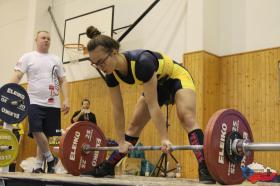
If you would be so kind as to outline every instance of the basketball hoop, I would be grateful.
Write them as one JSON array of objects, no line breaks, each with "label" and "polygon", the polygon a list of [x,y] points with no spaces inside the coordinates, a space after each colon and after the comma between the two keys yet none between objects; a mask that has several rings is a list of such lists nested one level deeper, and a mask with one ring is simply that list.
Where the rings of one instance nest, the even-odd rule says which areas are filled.
[{"label": "basketball hoop", "polygon": [[87,48],[82,44],[74,43],[70,43],[72,44],[65,44],[64,46],[64,50],[66,53],[65,52],[68,61],[70,61],[70,63],[77,62],[79,62],[79,59],[83,58],[87,56],[88,52]]}]

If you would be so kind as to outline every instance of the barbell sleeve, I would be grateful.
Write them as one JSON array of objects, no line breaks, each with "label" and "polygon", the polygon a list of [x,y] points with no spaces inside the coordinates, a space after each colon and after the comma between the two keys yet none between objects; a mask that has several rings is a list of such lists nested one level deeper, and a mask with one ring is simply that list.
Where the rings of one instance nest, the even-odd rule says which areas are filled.
[{"label": "barbell sleeve", "polygon": [[243,143],[243,149],[246,151],[244,152],[249,151],[280,151],[280,143],[274,142],[276,143],[245,143],[247,142]]},{"label": "barbell sleeve", "polygon": [[6,146],[0,145],[0,152],[7,150],[13,149],[12,148],[12,146]]},{"label": "barbell sleeve", "polygon": [[246,139],[234,139],[231,148],[235,154],[241,155],[241,156],[245,155],[248,151],[280,151],[280,144],[279,142],[275,142],[259,143],[253,143]]},{"label": "barbell sleeve", "polygon": [[24,103],[23,100],[13,100],[15,101],[11,101],[10,104],[14,106],[17,106]]}]

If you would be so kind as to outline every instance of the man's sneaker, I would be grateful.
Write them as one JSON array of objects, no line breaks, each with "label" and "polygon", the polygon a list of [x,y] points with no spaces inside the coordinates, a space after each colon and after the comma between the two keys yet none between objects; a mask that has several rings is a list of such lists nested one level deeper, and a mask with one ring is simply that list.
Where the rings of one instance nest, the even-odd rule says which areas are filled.
[{"label": "man's sneaker", "polygon": [[32,173],[45,173],[45,171],[41,168],[36,168],[38,169],[34,169],[33,168]]},{"label": "man's sneaker", "polygon": [[47,173],[55,173],[55,166],[56,166],[58,162],[58,158],[56,156],[52,156],[55,158],[51,161],[49,162],[47,162],[48,170],[47,168]]},{"label": "man's sneaker", "polygon": [[216,182],[212,177],[209,172],[207,168],[203,168],[199,169],[199,181],[200,183],[209,184],[215,184]]},{"label": "man's sneaker", "polygon": [[89,171],[82,173],[82,175],[90,175],[96,177],[105,177],[110,178],[115,176],[115,172],[114,168],[115,169],[114,165],[113,165],[107,161],[102,162],[100,165],[97,166],[93,169]]}]

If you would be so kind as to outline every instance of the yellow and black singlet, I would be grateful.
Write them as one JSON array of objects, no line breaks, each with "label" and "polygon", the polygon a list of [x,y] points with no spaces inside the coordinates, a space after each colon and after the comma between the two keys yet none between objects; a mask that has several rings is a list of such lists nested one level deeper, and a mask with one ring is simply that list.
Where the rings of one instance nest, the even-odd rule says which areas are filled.
[{"label": "yellow and black singlet", "polygon": [[127,51],[123,53],[128,63],[128,72],[125,76],[116,70],[112,73],[106,75],[106,82],[108,87],[113,87],[118,86],[120,82],[125,83],[131,85],[140,85],[144,83],[149,81],[152,77],[155,72],[158,80],[157,90],[158,94],[158,100],[160,107],[164,104],[173,104],[174,102],[175,93],[180,89],[185,88],[191,89],[195,91],[195,88],[192,77],[186,69],[166,55],[161,53],[147,50],[140,50]]}]

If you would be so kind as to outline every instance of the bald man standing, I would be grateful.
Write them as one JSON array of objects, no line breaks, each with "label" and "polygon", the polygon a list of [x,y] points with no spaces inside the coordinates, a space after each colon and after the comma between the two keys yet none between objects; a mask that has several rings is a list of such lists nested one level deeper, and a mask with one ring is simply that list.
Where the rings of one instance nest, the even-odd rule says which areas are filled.
[{"label": "bald man standing", "polygon": [[[57,157],[53,156],[49,148],[49,143],[48,141],[49,137],[61,135],[61,111],[65,114],[69,112],[68,89],[68,85],[62,62],[58,57],[49,53],[50,43],[50,35],[48,31],[39,31],[36,36],[35,40],[36,44],[36,50],[25,54],[21,57],[15,67],[15,72],[11,80],[14,83],[19,83],[25,73],[27,74],[28,87],[27,91],[30,98],[30,105],[28,113],[29,129],[29,136],[35,139],[37,147],[36,163],[32,173],[45,173],[42,167],[46,159],[48,167],[47,172],[50,173],[55,173],[55,168],[54,168],[58,161]],[[60,88],[64,98],[62,105],[60,101]]]}]

